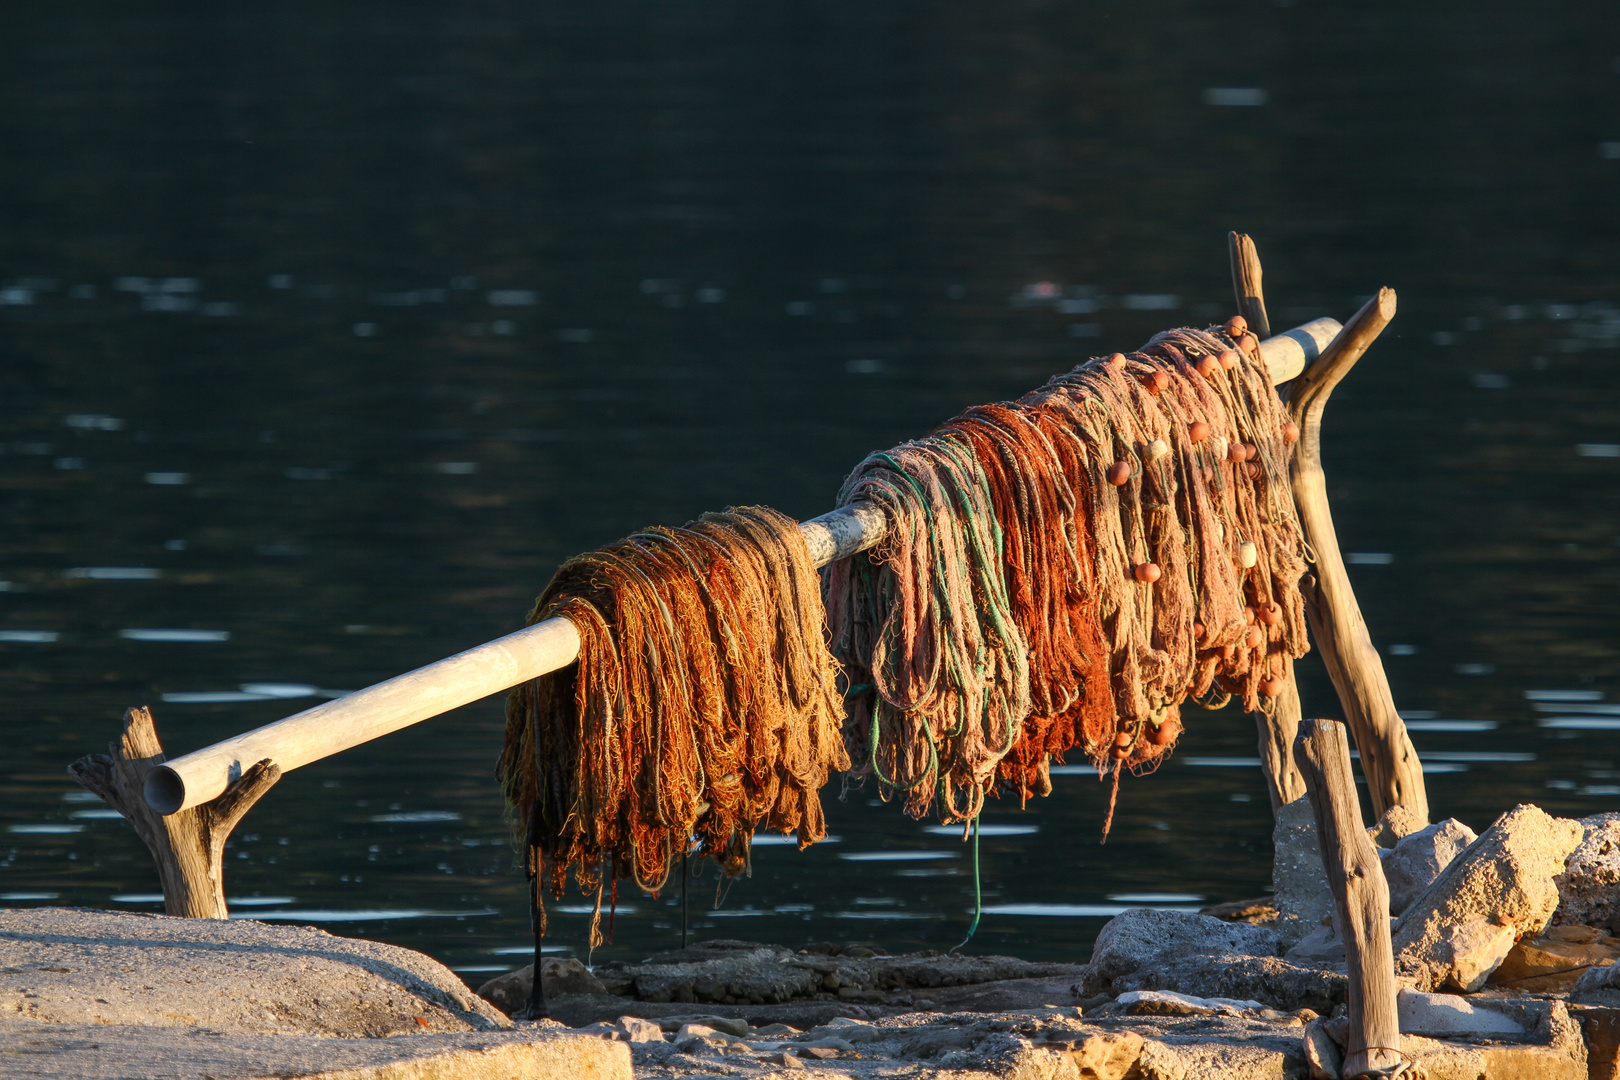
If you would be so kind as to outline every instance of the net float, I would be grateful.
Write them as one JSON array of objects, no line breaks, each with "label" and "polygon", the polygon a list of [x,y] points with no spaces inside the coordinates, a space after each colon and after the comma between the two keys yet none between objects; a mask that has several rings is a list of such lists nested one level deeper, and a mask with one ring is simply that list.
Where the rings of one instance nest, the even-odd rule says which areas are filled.
[{"label": "net float", "polygon": [[1151,393],[1157,395],[1169,386],[1170,380],[1168,373],[1161,371],[1154,371],[1143,377],[1143,386]]},{"label": "net float", "polygon": [[1226,322],[1224,329],[1227,336],[1235,340],[1247,333],[1248,325],[1246,318],[1240,315],[1235,315]]},{"label": "net float", "polygon": [[1240,361],[1240,354],[1235,350],[1228,349],[1221,352],[1217,359],[1220,366],[1223,370],[1230,371],[1236,368]]},{"label": "net float", "polygon": [[1246,462],[1244,467],[1251,478],[1259,478],[1262,472],[1262,468],[1258,463],[1251,460]]},{"label": "net float", "polygon": [[1116,369],[1121,369],[1125,366],[1126,360],[1124,354],[1116,352],[1110,355],[1106,360],[1107,365]]},{"label": "net float", "polygon": [[1258,551],[1256,545],[1250,541],[1243,541],[1239,546],[1239,560],[1242,567],[1246,569],[1254,567],[1258,561]]},{"label": "net float", "polygon": [[1282,693],[1286,682],[1280,677],[1273,676],[1261,682],[1258,688],[1261,694],[1268,697],[1275,697]]},{"label": "net float", "polygon": [[1281,614],[1280,607],[1275,603],[1270,603],[1258,609],[1258,619],[1268,626],[1277,626],[1281,620]]},{"label": "net float", "polygon": [[1133,570],[1136,580],[1145,583],[1157,582],[1162,575],[1161,568],[1155,563],[1150,561],[1136,565]]},{"label": "net float", "polygon": [[1283,422],[1281,430],[1282,439],[1285,444],[1291,445],[1297,441],[1299,437],[1299,428],[1292,420]]},{"label": "net float", "polygon": [[1130,732],[1120,731],[1115,734],[1114,745],[1119,748],[1128,748],[1136,741]]},{"label": "net float", "polygon": [[1149,461],[1157,461],[1169,455],[1171,449],[1167,441],[1160,439],[1156,439],[1149,443],[1146,449],[1146,455]]},{"label": "net float", "polygon": [[1234,442],[1229,445],[1227,456],[1229,460],[1235,463],[1241,463],[1247,460],[1247,448],[1245,444]]},{"label": "net float", "polygon": [[1246,606],[1243,610],[1243,615],[1246,625],[1253,626],[1257,619],[1257,610],[1252,606]]},{"label": "net float", "polygon": [[1195,640],[1202,640],[1206,632],[1206,628],[1201,621],[1195,621],[1192,626],[1192,630]]},{"label": "net float", "polygon": [[1244,646],[1249,649],[1257,648],[1265,642],[1265,635],[1258,625],[1250,626],[1244,640]]},{"label": "net float", "polygon": [[1225,438],[1217,435],[1211,439],[1210,445],[1216,459],[1223,460],[1228,456],[1228,443]]},{"label": "net float", "polygon": [[1203,421],[1194,421],[1189,425],[1188,434],[1190,441],[1196,444],[1205,441],[1210,435],[1211,430],[1209,424]]},{"label": "net float", "polygon": [[1164,746],[1174,741],[1181,731],[1181,725],[1178,719],[1172,717],[1168,717],[1157,726],[1150,725],[1145,733],[1148,742],[1155,746]]},{"label": "net float", "polygon": [[1196,369],[1203,376],[1211,379],[1222,370],[1222,363],[1213,355],[1206,355],[1197,362]]},{"label": "net float", "polygon": [[1130,479],[1132,471],[1130,463],[1126,461],[1117,461],[1106,471],[1106,477],[1109,483],[1115,486],[1122,486]]}]

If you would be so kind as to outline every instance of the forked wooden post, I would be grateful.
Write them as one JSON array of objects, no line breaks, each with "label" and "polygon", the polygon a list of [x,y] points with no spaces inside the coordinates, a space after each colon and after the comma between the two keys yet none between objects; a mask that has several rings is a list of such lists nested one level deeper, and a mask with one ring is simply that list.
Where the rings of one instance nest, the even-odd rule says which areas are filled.
[{"label": "forked wooden post", "polygon": [[1253,240],[1246,234],[1231,232],[1228,237],[1232,279],[1238,311],[1246,320],[1250,328],[1262,341],[1271,336],[1264,300],[1261,266]]},{"label": "forked wooden post", "polygon": [[1326,402],[1334,389],[1390,321],[1396,310],[1395,291],[1384,287],[1346,324],[1318,359],[1290,384],[1286,403],[1301,434],[1291,466],[1291,485],[1304,534],[1315,553],[1315,572],[1301,580],[1313,637],[1338,694],[1348,724],[1357,745],[1376,816],[1381,817],[1392,805],[1403,805],[1426,824],[1429,812],[1421,764],[1394,703],[1380,656],[1373,645],[1343,563],[1332,518],[1321,459],[1321,423]]},{"label": "forked wooden post", "polygon": [[1388,887],[1376,849],[1364,829],[1344,726],[1332,720],[1310,720],[1302,722],[1296,748],[1316,822],[1323,866],[1334,898],[1337,927],[1345,945],[1349,979],[1348,1031],[1342,1075],[1349,1078],[1398,1065],[1402,1061],[1390,927]]},{"label": "forked wooden post", "polygon": [[109,745],[109,753],[87,755],[68,767],[75,779],[122,814],[149,848],[158,867],[168,916],[228,919],[223,879],[223,847],[231,832],[252,806],[278,781],[283,771],[268,759],[257,762],[213,801],[166,816],[151,809],[144,796],[146,776],[165,760],[150,710],[142,706],[125,711],[122,739]]}]

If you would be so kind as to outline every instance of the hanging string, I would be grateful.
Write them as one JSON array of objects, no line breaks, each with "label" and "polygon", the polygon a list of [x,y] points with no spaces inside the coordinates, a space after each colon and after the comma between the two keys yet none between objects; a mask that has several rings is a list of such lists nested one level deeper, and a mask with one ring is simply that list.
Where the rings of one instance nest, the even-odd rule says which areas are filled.
[{"label": "hanging string", "polygon": [[973,874],[975,901],[974,916],[963,940],[948,952],[954,954],[969,943],[973,937],[980,923],[982,914],[982,896],[980,854],[979,848],[980,822],[979,816],[975,815],[971,822]]}]

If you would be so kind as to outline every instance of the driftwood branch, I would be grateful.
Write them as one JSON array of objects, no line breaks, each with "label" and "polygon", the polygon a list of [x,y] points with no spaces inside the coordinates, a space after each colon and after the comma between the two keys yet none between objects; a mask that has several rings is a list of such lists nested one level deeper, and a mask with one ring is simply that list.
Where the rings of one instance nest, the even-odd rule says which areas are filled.
[{"label": "driftwood branch", "polygon": [[1231,232],[1228,237],[1232,279],[1238,311],[1248,323],[1250,329],[1263,341],[1271,336],[1262,287],[1262,271],[1256,248],[1251,238],[1246,234]]},{"label": "driftwood branch", "polygon": [[1296,748],[1317,826],[1322,860],[1335,905],[1336,925],[1345,944],[1349,978],[1348,1033],[1342,1076],[1354,1077],[1400,1064],[1401,1059],[1389,911],[1389,895],[1379,856],[1364,828],[1343,725],[1328,719],[1303,721]]},{"label": "driftwood branch", "polygon": [[225,842],[245,814],[279,779],[283,771],[270,760],[261,760],[249,768],[213,801],[164,817],[149,806],[144,793],[147,778],[165,759],[149,708],[130,708],[124,716],[122,738],[109,746],[109,753],[88,755],[69,766],[69,772],[80,783],[122,814],[149,848],[158,867],[167,915],[223,919],[228,917],[223,880],[223,854]]},{"label": "driftwood branch", "polygon": [[1321,457],[1321,427],[1324,408],[1333,390],[1382,331],[1396,312],[1395,291],[1384,287],[1356,314],[1315,362],[1290,384],[1287,405],[1301,435],[1291,465],[1292,488],[1304,535],[1315,552],[1315,572],[1301,580],[1314,639],[1334,685],[1360,754],[1376,817],[1395,805],[1403,805],[1427,823],[1429,811],[1420,761],[1396,710],[1381,659],[1372,643],[1343,563],[1328,501]]}]

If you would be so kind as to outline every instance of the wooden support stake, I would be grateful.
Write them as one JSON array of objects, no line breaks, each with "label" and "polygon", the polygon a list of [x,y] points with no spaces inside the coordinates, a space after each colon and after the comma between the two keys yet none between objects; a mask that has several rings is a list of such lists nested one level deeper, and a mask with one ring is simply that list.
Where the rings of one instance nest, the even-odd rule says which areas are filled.
[{"label": "wooden support stake", "polygon": [[1395,291],[1384,287],[1347,323],[1321,356],[1290,384],[1287,405],[1301,435],[1291,464],[1291,484],[1306,542],[1315,550],[1315,572],[1300,580],[1313,637],[1335,687],[1360,755],[1376,817],[1381,817],[1392,805],[1403,805],[1426,824],[1430,815],[1420,762],[1396,708],[1380,656],[1371,641],[1343,563],[1330,510],[1321,460],[1321,423],[1326,402],[1333,390],[1394,316],[1396,305]]},{"label": "wooden support stake", "polygon": [[1282,691],[1273,700],[1272,713],[1260,711],[1251,714],[1257,726],[1259,755],[1274,816],[1284,806],[1306,794],[1304,781],[1294,757],[1294,745],[1302,715],[1301,702],[1291,664]]},{"label": "wooden support stake", "polygon": [[1306,720],[1301,725],[1296,748],[1316,822],[1323,865],[1334,900],[1337,929],[1345,945],[1349,979],[1348,1034],[1342,1077],[1355,1077],[1400,1065],[1401,1058],[1389,913],[1389,893],[1379,857],[1364,828],[1343,725],[1331,720]]},{"label": "wooden support stake", "polygon": [[230,834],[250,808],[278,781],[283,771],[268,759],[257,762],[213,801],[166,816],[151,809],[144,795],[146,776],[165,760],[149,708],[130,708],[124,716],[122,739],[109,745],[109,754],[90,754],[69,765],[69,772],[77,781],[122,814],[148,846],[158,866],[168,916],[223,919],[229,918],[223,883],[223,847]]},{"label": "wooden support stake", "polygon": [[1251,238],[1246,234],[1231,232],[1229,236],[1229,252],[1234,291],[1239,313],[1244,317],[1252,331],[1263,341],[1271,336],[1262,287],[1262,271],[1256,248]]}]

